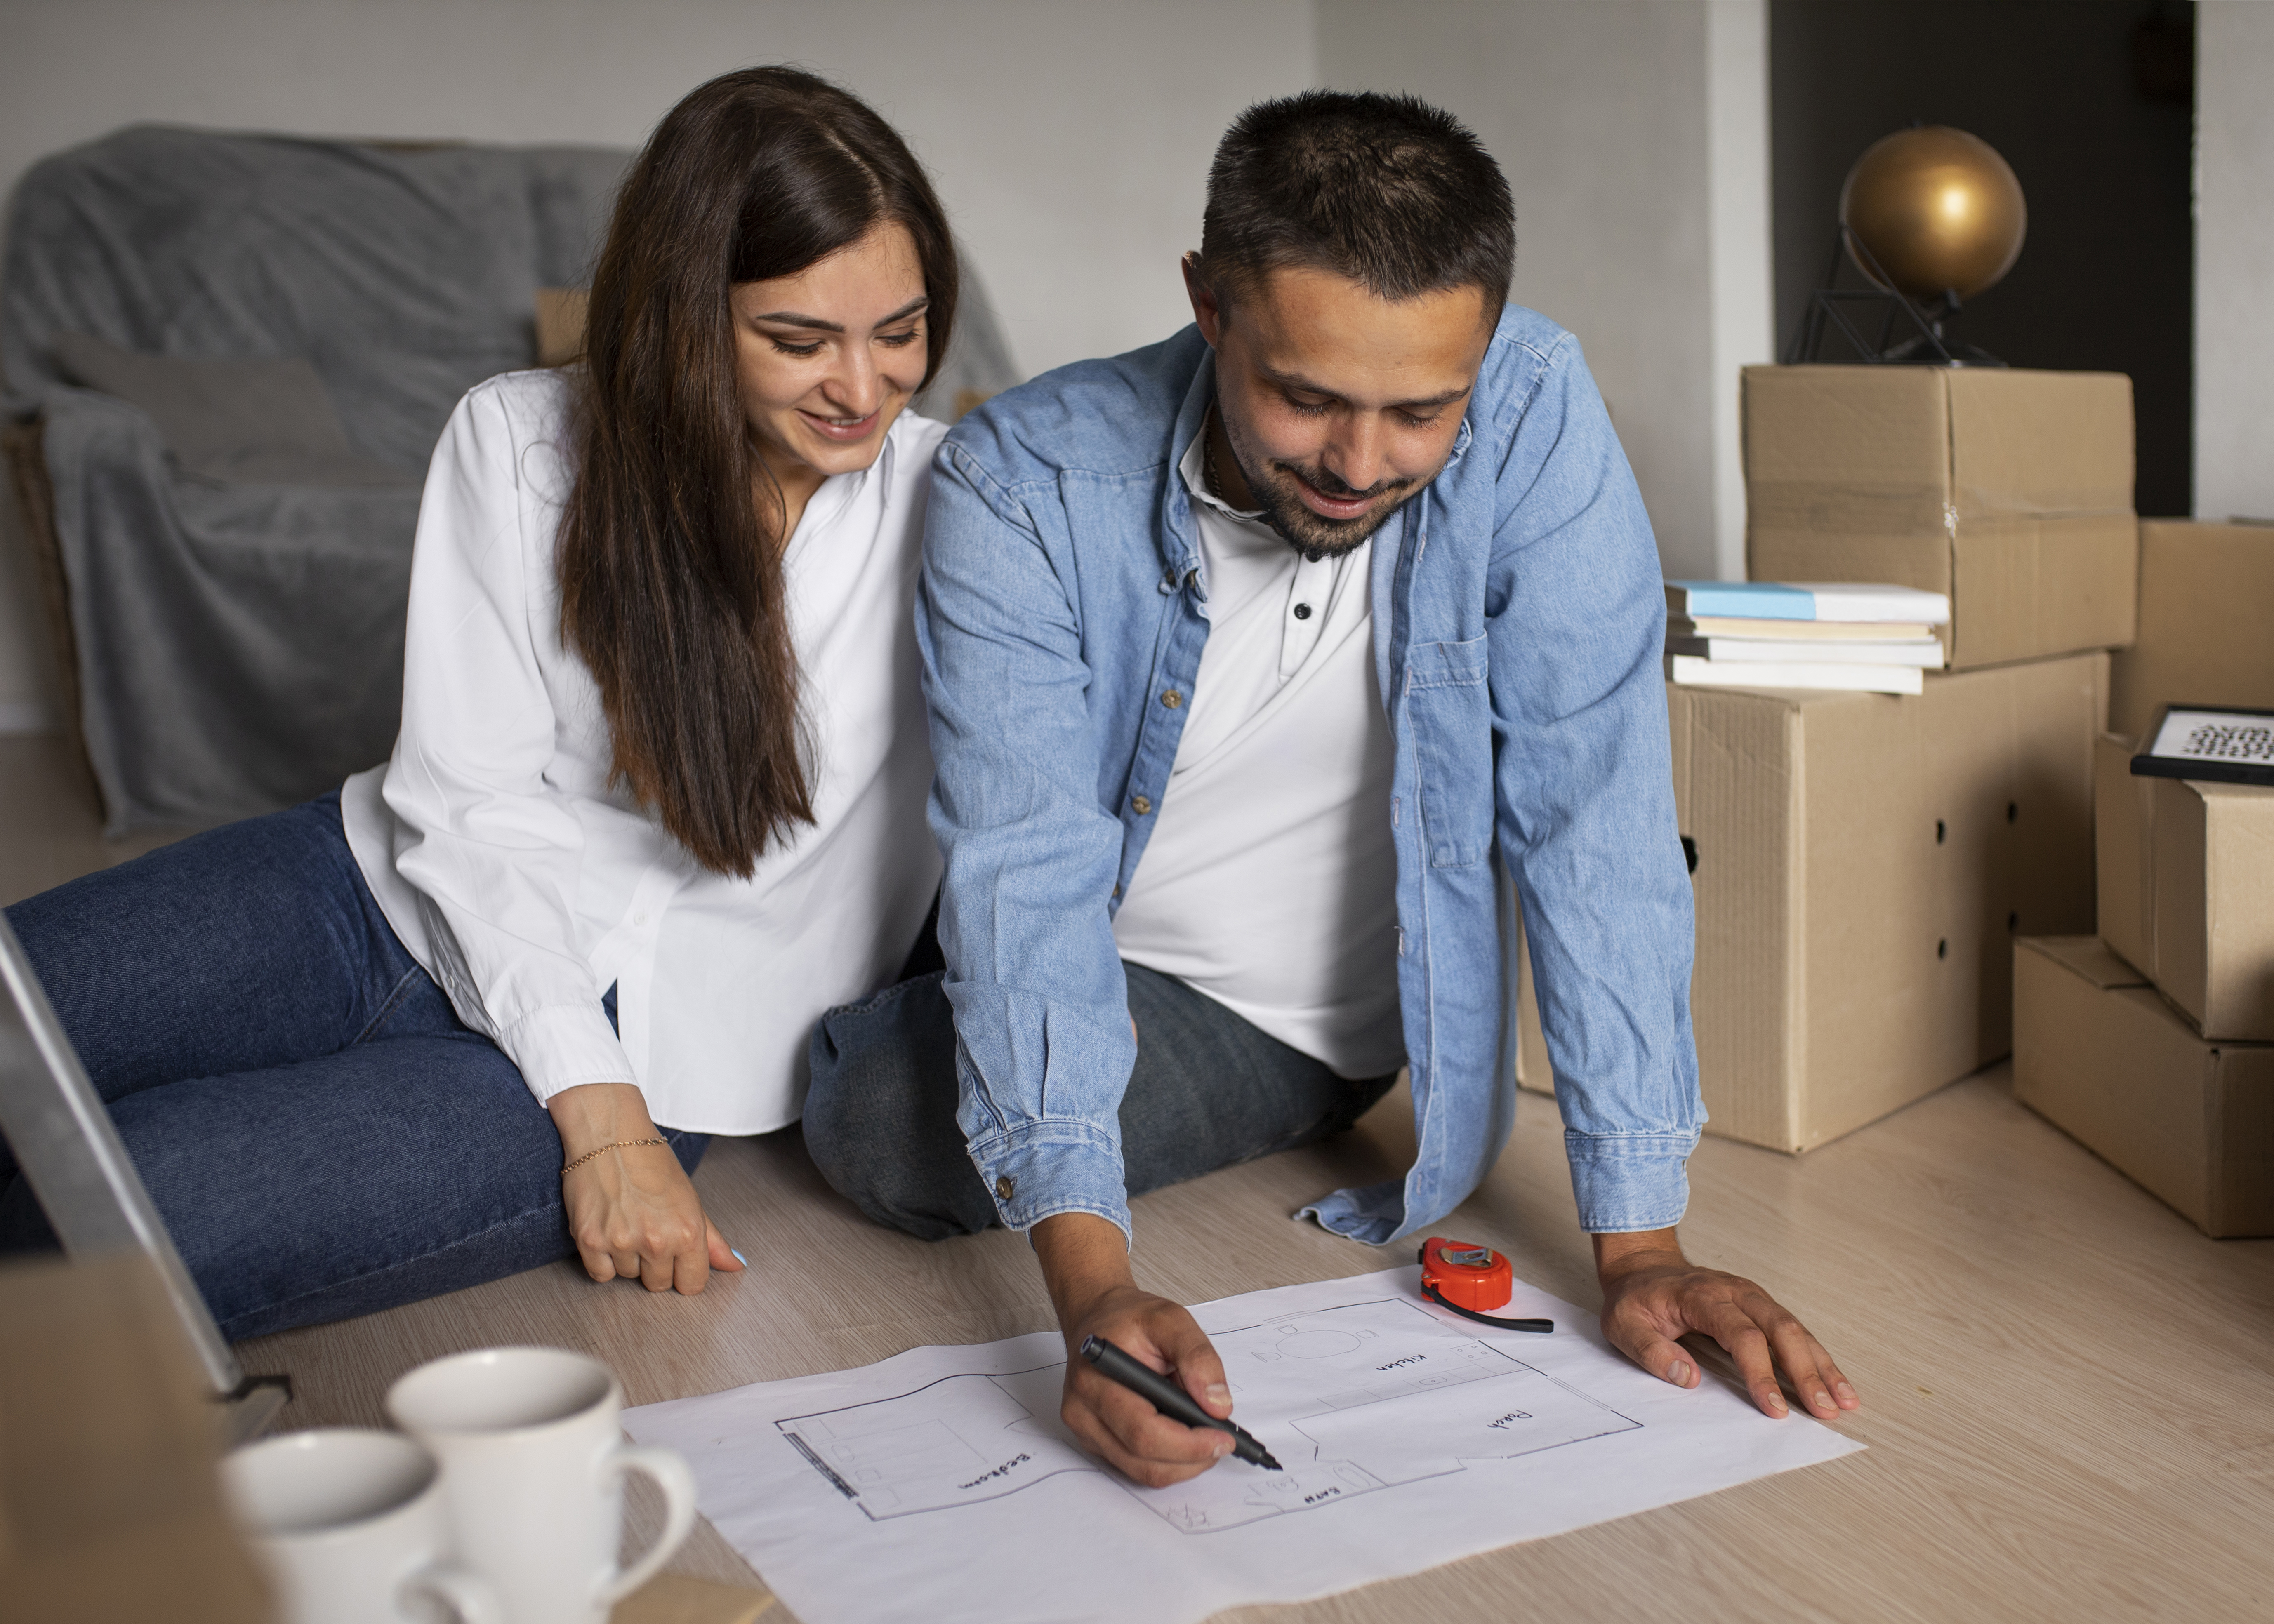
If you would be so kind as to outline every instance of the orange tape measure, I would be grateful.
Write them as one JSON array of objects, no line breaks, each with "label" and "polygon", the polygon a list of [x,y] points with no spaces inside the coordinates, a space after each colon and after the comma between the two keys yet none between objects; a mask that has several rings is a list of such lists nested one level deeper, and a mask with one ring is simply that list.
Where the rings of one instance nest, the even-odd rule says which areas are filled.
[{"label": "orange tape measure", "polygon": [[1423,1243],[1419,1253],[1421,1294],[1435,1304],[1457,1315],[1499,1328],[1547,1334],[1555,1330],[1551,1319],[1498,1318],[1481,1311],[1503,1306],[1512,1298],[1513,1272],[1507,1258],[1488,1247],[1433,1236]]}]

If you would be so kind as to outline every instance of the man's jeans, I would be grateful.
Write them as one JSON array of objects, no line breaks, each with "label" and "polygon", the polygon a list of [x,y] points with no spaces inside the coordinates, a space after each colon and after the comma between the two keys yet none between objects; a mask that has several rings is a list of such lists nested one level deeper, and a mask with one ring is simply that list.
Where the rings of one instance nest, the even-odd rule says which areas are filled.
[{"label": "man's jeans", "polygon": [[[912,979],[824,1017],[812,1040],[810,1086],[802,1119],[807,1148],[829,1183],[870,1219],[928,1240],[977,1231],[998,1222],[998,1207],[973,1164],[956,1119],[955,1034],[940,974]],[[1392,1086],[1396,1076],[1348,1081],[1180,981],[1137,965],[1126,965],[1129,1009],[1138,1032],[1137,1059],[1118,1113],[1127,1190],[1131,1197],[1223,1167],[1299,1146],[1347,1129]]]},{"label": "man's jeans", "polygon": [[[393,935],[346,845],[335,793],[292,809],[214,830],[28,899],[6,912],[211,1312],[232,1340],[376,1311],[575,1256],[561,1199],[561,1146],[551,1121],[502,1051],[458,1021],[444,995]],[[52,1233],[12,1159],[0,1153],[0,1251],[52,1244]],[[691,1169],[708,1143],[704,1135],[667,1132],[680,1161]]]}]

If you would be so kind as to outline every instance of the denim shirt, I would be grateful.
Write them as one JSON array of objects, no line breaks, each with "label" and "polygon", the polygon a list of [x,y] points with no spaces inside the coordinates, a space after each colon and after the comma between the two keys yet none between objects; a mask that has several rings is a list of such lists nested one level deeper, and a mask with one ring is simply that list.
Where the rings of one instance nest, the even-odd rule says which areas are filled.
[{"label": "denim shirt", "polygon": [[[1672,1226],[1687,1205],[1686,1163],[1704,1120],[1688,1007],[1694,929],[1690,891],[1676,827],[1661,659],[1665,612],[1659,559],[1638,489],[1574,338],[1536,313],[1510,305],[1498,323],[1448,464],[1377,536],[1371,581],[1374,658],[1396,754],[1389,810],[1397,856],[1397,975],[1419,1153],[1403,1180],[1331,1192],[1304,1211],[1333,1232],[1381,1244],[1437,1222],[1477,1186],[1505,1143],[1514,1116],[1515,898],[1520,899],[1581,1222],[1589,1232]],[[1070,1210],[1129,1222],[1117,1113],[1136,1054],[1111,918],[1138,867],[1169,778],[1209,629],[1196,521],[1177,467],[1214,396],[1213,352],[1193,327],[1155,347],[1055,371],[987,402],[952,432],[936,457],[916,617],[936,771],[930,819],[946,861],[939,929],[958,1039],[959,1123],[1005,1223],[1017,1229]]]}]

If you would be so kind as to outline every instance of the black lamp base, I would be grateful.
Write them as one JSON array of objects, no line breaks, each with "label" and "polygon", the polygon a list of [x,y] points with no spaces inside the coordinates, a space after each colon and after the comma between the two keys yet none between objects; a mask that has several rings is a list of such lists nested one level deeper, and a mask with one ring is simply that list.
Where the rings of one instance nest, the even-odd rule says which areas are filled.
[{"label": "black lamp base", "polygon": [[[1781,360],[1785,365],[1833,362],[1873,365],[2004,367],[2007,363],[1979,347],[1946,337],[1943,323],[1962,307],[1957,293],[1947,289],[1924,305],[1894,288],[1862,242],[1852,240],[1843,228],[1836,231],[1822,285],[1811,292],[1809,304]],[[1841,266],[1852,256],[1871,280],[1862,288],[1840,286]],[[1826,354],[1827,341],[1836,336],[1849,354]]]},{"label": "black lamp base", "polygon": [[1941,329],[1941,322],[1932,322],[1933,338],[1916,338],[1896,345],[1876,358],[1880,365],[1919,365],[1996,368],[2004,368],[2009,365],[1981,347],[1949,338]]}]

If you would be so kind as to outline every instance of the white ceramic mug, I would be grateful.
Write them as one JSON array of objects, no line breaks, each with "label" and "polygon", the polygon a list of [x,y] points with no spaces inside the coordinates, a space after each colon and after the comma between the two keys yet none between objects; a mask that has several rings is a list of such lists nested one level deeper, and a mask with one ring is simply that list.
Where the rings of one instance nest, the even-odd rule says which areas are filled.
[{"label": "white ceramic mug", "polygon": [[504,1624],[490,1589],[453,1565],[438,1464],[429,1452],[408,1438],[369,1429],[314,1429],[271,1438],[237,1449],[222,1463],[222,1483],[233,1513],[273,1584],[284,1624],[436,1624],[448,1617],[463,1624]]},{"label": "white ceramic mug", "polygon": [[[562,1350],[526,1347],[478,1350],[434,1361],[397,1380],[385,1401],[388,1415],[441,1462],[444,1497],[457,1550],[466,1566],[496,1590],[507,1624],[604,1624],[612,1605],[652,1576],[690,1532],[696,1514],[694,1478],[684,1459],[672,1450],[628,1446],[619,1427],[622,1388],[607,1367],[587,1356]],[[651,1548],[628,1568],[617,1564],[623,1519],[623,1473],[643,1471],[661,1487],[667,1506],[666,1526]]]}]

